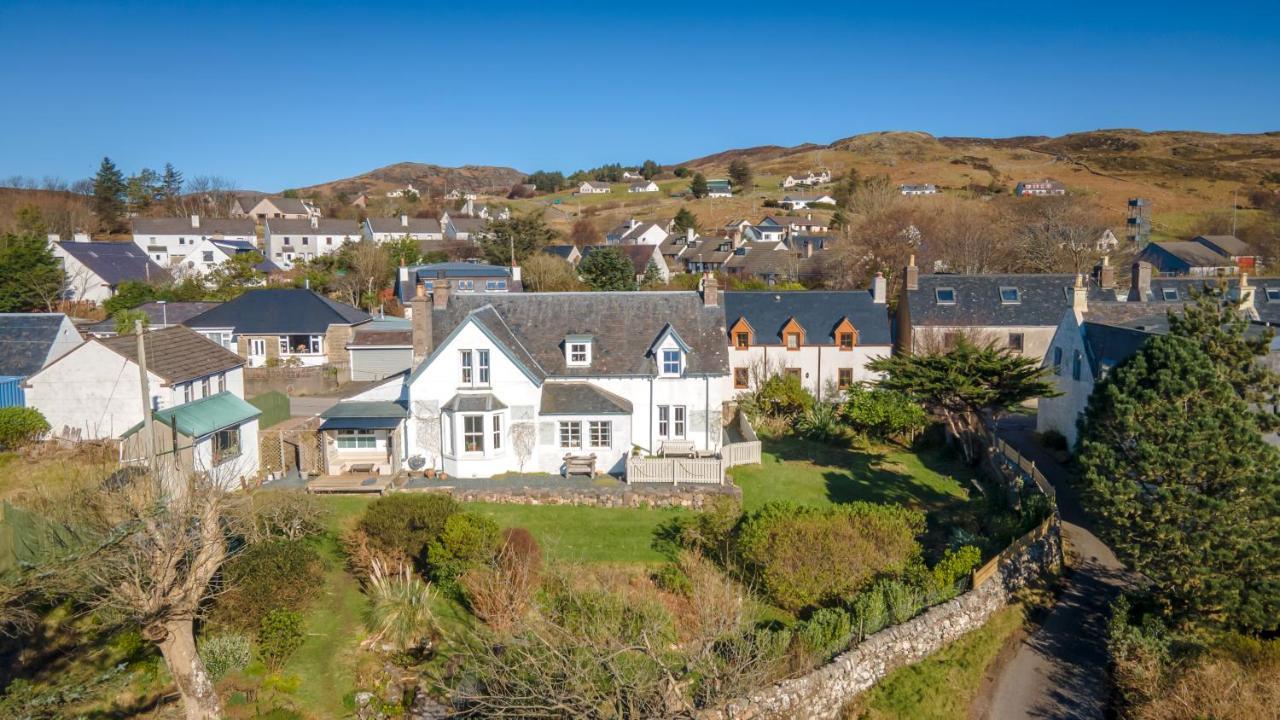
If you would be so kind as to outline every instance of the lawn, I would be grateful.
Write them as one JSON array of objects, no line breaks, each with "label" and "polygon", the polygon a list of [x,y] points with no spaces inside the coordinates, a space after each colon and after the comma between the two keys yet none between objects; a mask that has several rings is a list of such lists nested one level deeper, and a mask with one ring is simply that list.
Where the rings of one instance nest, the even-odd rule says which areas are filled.
[{"label": "lawn", "polygon": [[683,511],[674,509],[608,508],[570,506],[535,506],[504,504],[472,503],[466,505],[467,509],[491,518],[503,527],[525,527],[539,540],[547,559],[574,562],[633,563],[659,563],[665,558],[650,547],[654,529],[666,520]]}]

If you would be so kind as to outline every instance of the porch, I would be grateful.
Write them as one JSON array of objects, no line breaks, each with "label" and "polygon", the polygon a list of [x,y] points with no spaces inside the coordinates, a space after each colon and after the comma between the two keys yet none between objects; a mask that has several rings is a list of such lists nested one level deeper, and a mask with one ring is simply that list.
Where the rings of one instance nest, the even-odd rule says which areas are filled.
[{"label": "porch", "polygon": [[318,429],[324,458],[325,477],[338,478],[351,477],[390,478],[402,473],[403,427],[407,411],[397,403],[382,401],[339,402],[321,414],[322,421]]}]

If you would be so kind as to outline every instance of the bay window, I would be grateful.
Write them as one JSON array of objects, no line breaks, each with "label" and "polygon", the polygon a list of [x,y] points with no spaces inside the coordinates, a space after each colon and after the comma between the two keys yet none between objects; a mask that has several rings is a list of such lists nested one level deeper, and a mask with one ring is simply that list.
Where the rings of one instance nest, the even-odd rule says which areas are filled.
[{"label": "bay window", "polygon": [[463,446],[464,452],[484,452],[484,415],[465,415],[463,418]]}]

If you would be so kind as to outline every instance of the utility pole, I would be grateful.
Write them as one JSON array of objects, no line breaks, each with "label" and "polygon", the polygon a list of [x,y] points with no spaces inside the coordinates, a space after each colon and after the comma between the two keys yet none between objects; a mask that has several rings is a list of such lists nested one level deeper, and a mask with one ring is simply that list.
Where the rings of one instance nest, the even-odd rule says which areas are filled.
[{"label": "utility pole", "polygon": [[137,340],[138,363],[140,376],[141,396],[143,408],[143,430],[144,440],[143,447],[145,451],[148,468],[154,473],[156,469],[155,444],[151,403],[149,391],[149,383],[146,354],[144,332],[141,320],[134,320],[134,330]]},{"label": "utility pole", "polygon": [[1232,233],[1233,238],[1236,234],[1237,228],[1237,224],[1236,220],[1237,216],[1237,209],[1236,194],[1233,190],[1232,199]]}]

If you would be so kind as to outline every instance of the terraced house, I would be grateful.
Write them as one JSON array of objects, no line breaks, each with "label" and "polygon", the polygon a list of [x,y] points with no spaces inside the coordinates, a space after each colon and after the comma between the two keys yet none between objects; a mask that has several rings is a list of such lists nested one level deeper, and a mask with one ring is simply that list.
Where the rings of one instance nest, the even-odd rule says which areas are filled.
[{"label": "terraced house", "polygon": [[264,244],[267,249],[266,258],[283,268],[289,269],[295,261],[309,260],[338,252],[345,243],[359,242],[361,235],[360,225],[355,220],[328,219],[313,216],[301,219],[267,219],[264,224]]}]

